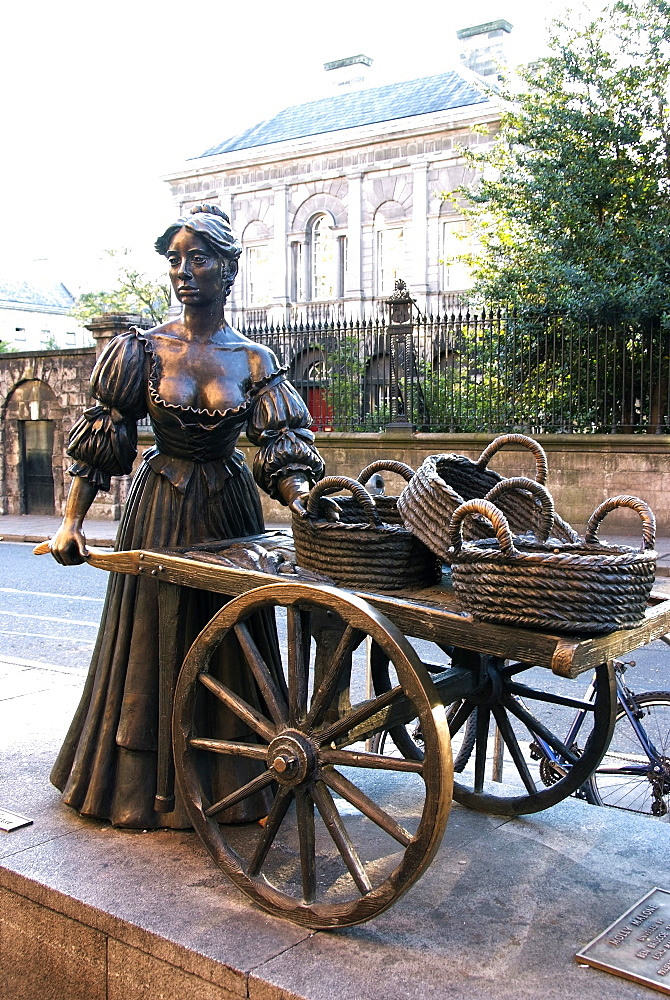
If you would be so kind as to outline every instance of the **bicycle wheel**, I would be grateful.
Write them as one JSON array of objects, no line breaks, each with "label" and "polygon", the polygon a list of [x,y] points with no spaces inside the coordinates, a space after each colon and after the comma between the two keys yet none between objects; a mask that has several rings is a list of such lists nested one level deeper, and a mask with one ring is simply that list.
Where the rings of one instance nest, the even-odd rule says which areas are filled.
[{"label": "bicycle wheel", "polygon": [[609,747],[601,763],[588,781],[595,803],[662,818],[668,821],[670,805],[670,691],[658,691],[633,695],[638,719],[657,755],[651,758],[644,749],[627,715],[621,706],[617,712],[614,733]]}]

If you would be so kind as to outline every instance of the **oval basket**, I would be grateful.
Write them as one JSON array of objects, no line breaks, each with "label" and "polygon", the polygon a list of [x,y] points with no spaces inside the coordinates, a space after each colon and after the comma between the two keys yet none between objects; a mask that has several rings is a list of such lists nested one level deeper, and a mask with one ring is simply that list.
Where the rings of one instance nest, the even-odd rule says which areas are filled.
[{"label": "oval basket", "polygon": [[[394,460],[381,459],[373,462],[364,468],[356,479],[361,485],[366,486],[372,476],[377,473],[386,472],[396,473],[408,483],[415,474],[414,470],[408,465],[402,462]],[[404,526],[398,509],[398,497],[382,493],[374,495],[374,504],[381,518],[386,523]]]},{"label": "oval basket", "polygon": [[[477,499],[466,502],[455,511],[450,524],[452,546],[452,576],[454,589],[464,609],[480,620],[541,629],[548,631],[602,633],[635,627],[643,621],[648,598],[654,583],[657,554],[654,549],[655,518],[648,505],[637,497],[619,496],[603,502],[590,518],[583,542],[561,544],[550,538],[546,541],[513,538],[506,516],[489,500]],[[598,527],[606,514],[618,507],[629,507],[641,515],[643,540],[641,549],[603,544],[597,540]],[[487,518],[495,531],[495,539],[463,542],[462,523],[472,513]]]},{"label": "oval basket", "polygon": [[[303,568],[326,574],[343,587],[381,591],[422,588],[438,581],[441,575],[441,566],[433,553],[399,523],[390,523],[390,518],[377,507],[375,501],[360,483],[347,477],[333,476],[324,478],[312,488],[306,500],[304,516],[293,515],[293,533],[297,562]],[[338,521],[328,520],[322,513],[322,497],[347,489],[352,496],[336,498],[341,517]]]},{"label": "oval basket", "polygon": [[[530,451],[536,461],[536,482],[545,485],[547,474],[546,453],[536,441],[522,434],[506,434],[498,437],[488,445],[476,462],[462,455],[448,454],[428,456],[403,491],[398,501],[398,509],[404,524],[446,562],[450,562],[449,522],[456,508],[466,500],[484,497],[498,484],[506,479],[488,467],[489,460],[503,447],[510,444],[522,445]],[[513,532],[539,531],[542,517],[542,508],[536,497],[526,490],[520,489],[500,500],[500,506],[507,518]],[[467,539],[492,537],[493,532],[491,524],[483,517],[469,518],[464,530]],[[579,536],[567,522],[555,514],[553,534],[560,542],[578,542]]]}]

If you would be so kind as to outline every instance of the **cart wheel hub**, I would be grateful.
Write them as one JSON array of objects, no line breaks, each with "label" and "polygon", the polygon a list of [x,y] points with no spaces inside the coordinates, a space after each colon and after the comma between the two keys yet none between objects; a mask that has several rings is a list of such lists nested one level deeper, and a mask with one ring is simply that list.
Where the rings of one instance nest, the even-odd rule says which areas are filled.
[{"label": "cart wheel hub", "polygon": [[317,755],[313,743],[306,737],[297,731],[287,731],[271,742],[267,754],[267,762],[269,767],[273,769],[280,784],[293,786],[301,784],[312,776],[316,768],[317,762]]}]

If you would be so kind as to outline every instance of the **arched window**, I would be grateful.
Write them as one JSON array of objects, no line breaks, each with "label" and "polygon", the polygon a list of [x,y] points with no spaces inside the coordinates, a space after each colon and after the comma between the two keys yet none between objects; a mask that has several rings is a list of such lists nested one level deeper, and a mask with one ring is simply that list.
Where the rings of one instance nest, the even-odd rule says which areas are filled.
[{"label": "arched window", "polygon": [[336,298],[339,292],[338,283],[339,261],[340,252],[337,238],[333,232],[332,223],[329,216],[323,214],[315,217],[312,222],[310,236],[310,262],[311,300],[331,300]]}]

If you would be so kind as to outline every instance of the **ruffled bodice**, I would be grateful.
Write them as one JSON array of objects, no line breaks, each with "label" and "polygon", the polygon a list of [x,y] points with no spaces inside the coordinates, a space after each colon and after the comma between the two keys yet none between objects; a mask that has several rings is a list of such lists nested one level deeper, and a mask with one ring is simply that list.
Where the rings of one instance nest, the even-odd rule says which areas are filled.
[{"label": "ruffled bodice", "polygon": [[[205,477],[210,495],[218,491],[225,479],[238,473],[244,463],[241,453],[234,448],[242,430],[260,450],[254,462],[254,477],[259,485],[275,499],[281,499],[276,487],[283,475],[302,470],[311,483],[323,476],[323,463],[314,446],[314,436],[308,428],[311,419],[303,400],[288,382],[273,353],[262,347],[251,345],[254,369],[230,408],[213,411],[166,402],[160,395],[160,356],[151,333],[133,329],[113,339],[97,363],[92,376],[92,393],[100,403],[86,411],[72,429],[67,453],[75,460],[70,473],[83,476],[100,488],[109,490],[110,476],[129,474],[137,453],[137,420],[149,415],[156,443],[143,456],[154,471],[167,477],[178,490],[185,491],[196,469]],[[220,353],[225,364],[225,349]]]}]

